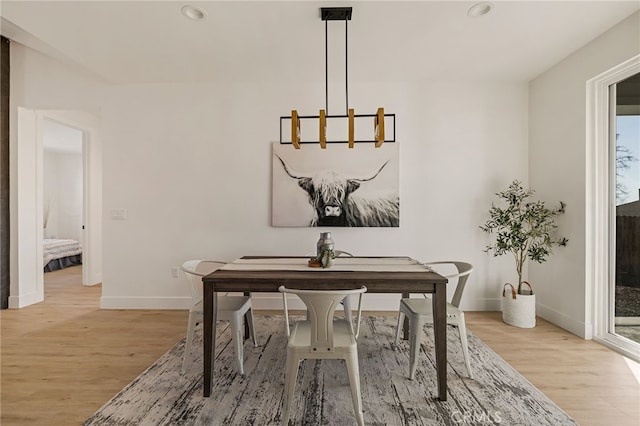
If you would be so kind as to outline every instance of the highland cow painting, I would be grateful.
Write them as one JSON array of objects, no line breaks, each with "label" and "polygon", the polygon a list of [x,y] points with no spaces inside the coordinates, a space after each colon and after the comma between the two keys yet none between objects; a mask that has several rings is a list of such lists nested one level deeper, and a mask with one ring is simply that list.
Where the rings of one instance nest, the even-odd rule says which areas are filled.
[{"label": "highland cow painting", "polygon": [[351,150],[346,144],[328,144],[326,149],[321,149],[319,144],[303,144],[298,151],[289,144],[282,144],[275,142],[273,146],[272,165],[273,169],[272,192],[272,226],[284,227],[399,227],[399,176],[397,143],[387,143],[378,149],[371,144],[358,144]]}]

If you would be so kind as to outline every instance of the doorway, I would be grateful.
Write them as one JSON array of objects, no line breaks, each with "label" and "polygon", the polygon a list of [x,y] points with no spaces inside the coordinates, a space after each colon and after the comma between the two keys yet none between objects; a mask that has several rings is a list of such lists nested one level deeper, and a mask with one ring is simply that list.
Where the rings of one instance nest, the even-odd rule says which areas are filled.
[{"label": "doorway", "polygon": [[46,288],[53,272],[61,269],[73,267],[77,270],[82,268],[83,226],[83,163],[83,131],[52,120],[45,117],[42,124],[43,171],[43,222],[44,284]]},{"label": "doorway", "polygon": [[56,123],[79,131],[82,135],[82,209],[79,239],[82,243],[82,284],[87,285],[99,284],[102,280],[102,203],[101,152],[100,123],[97,115],[89,112],[61,110],[31,110],[18,107],[17,122],[17,136],[18,142],[16,172],[18,213],[12,228],[12,238],[17,245],[15,265],[16,271],[12,280],[9,301],[9,308],[21,308],[44,300],[43,265],[43,251],[45,208],[44,198],[43,137],[47,124]]}]

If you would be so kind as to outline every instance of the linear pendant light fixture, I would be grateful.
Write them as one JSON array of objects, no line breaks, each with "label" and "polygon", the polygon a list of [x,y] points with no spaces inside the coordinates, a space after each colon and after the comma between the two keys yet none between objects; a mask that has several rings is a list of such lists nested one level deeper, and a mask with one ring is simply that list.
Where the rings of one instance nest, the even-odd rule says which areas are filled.
[{"label": "linear pendant light fixture", "polygon": [[[301,144],[312,143],[319,143],[322,149],[326,149],[326,143],[348,143],[349,148],[353,148],[355,143],[367,142],[375,143],[375,147],[380,147],[385,142],[395,142],[395,114],[385,114],[384,108],[378,108],[376,114],[355,114],[354,109],[348,106],[348,22],[352,16],[352,7],[322,7],[321,12],[321,18],[325,23],[325,109],[321,109],[318,115],[311,116],[298,114],[297,110],[292,110],[290,116],[280,116],[280,144],[292,144],[294,148],[299,149]],[[345,115],[330,115],[328,108],[328,21],[345,21]],[[327,140],[327,126],[328,122],[344,121],[348,122],[348,133],[344,140]],[[355,120],[361,118],[373,118],[372,139],[355,139]],[[318,120],[318,141],[302,141],[301,128],[301,120]],[[283,126],[290,120],[291,136],[291,141],[283,141]],[[392,128],[392,135],[389,139],[385,139],[385,119],[391,120]]]}]

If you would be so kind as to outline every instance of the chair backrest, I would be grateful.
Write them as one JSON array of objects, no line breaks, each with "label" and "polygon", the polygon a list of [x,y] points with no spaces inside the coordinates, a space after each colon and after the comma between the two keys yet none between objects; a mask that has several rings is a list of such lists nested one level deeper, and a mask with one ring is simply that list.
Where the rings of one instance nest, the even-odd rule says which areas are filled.
[{"label": "chair backrest", "polygon": [[[311,324],[311,340],[310,345],[313,351],[322,352],[327,352],[332,350],[334,346],[333,334],[334,312],[336,308],[344,297],[354,294],[359,294],[358,312],[356,321],[357,327],[355,332],[351,327],[351,331],[357,339],[359,332],[362,294],[366,292],[367,288],[363,286],[359,289],[349,290],[304,290],[288,289],[281,285],[278,290],[283,294],[283,298],[285,310],[285,321],[287,325],[287,337],[290,334],[288,324],[289,324],[286,294],[289,293],[297,295],[307,306],[308,318]],[[348,323],[352,327],[351,322]]]},{"label": "chair backrest", "polygon": [[200,260],[190,260],[183,263],[181,270],[185,273],[194,305],[202,301],[202,277],[203,277],[220,268],[227,263],[222,261]]},{"label": "chair backrest", "polygon": [[459,307],[465,287],[473,267],[470,263],[459,261],[437,261],[435,262],[428,262],[424,264],[430,267],[436,267],[432,269],[437,269],[437,265],[454,265],[457,270],[457,273],[447,275],[443,274],[444,278],[450,279],[457,278],[457,285],[454,294],[450,303],[455,306]]}]

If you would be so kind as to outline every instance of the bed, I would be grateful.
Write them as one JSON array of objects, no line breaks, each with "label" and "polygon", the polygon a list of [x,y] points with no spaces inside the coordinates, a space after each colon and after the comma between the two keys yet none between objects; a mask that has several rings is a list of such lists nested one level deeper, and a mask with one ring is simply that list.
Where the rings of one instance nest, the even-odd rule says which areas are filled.
[{"label": "bed", "polygon": [[43,243],[44,267],[44,272],[49,272],[65,268],[71,266],[82,264],[82,247],[79,241],[71,239],[44,239]]}]

